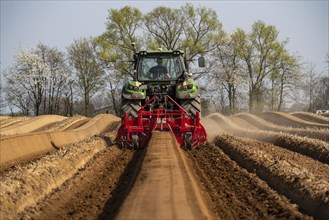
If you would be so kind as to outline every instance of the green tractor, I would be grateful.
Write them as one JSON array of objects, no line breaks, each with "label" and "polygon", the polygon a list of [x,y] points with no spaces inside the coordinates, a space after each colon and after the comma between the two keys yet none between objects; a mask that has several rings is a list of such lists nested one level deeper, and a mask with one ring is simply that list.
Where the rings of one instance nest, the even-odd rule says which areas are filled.
[{"label": "green tractor", "polygon": [[[195,117],[197,112],[201,113],[201,108],[200,91],[197,85],[186,68],[183,56],[184,52],[177,50],[160,50],[156,51],[141,51],[134,54],[134,80],[127,82],[124,86],[122,92],[122,116],[124,112],[129,117],[137,117],[139,111],[147,102],[148,110],[151,111],[158,109],[177,110],[177,108],[182,107],[188,115]],[[200,57],[198,60],[199,67],[205,67],[204,57]],[[168,102],[167,96],[170,96],[178,105]],[[155,95],[157,98],[152,100],[152,103],[149,103],[150,98],[154,97]]]}]

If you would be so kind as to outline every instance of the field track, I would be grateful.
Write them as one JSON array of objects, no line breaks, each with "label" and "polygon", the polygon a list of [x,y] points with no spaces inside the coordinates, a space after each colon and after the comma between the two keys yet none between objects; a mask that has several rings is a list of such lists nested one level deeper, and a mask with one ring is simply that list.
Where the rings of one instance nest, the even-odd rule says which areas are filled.
[{"label": "field track", "polygon": [[313,113],[300,112],[296,112],[298,113],[294,113],[290,114],[292,115],[299,118],[304,119],[304,120],[318,123],[327,124],[329,123],[329,118],[324,117],[312,114]]},{"label": "field track", "polygon": [[5,128],[1,129],[1,135],[13,135],[29,133],[41,128],[46,125],[64,120],[66,117],[54,115],[43,115],[45,116],[40,116],[29,119],[26,121],[19,122]]},{"label": "field track", "polygon": [[161,218],[214,219],[267,219],[271,218],[318,219],[326,219],[329,215],[329,125],[324,118],[302,114],[264,113],[259,117],[246,112],[228,117],[216,113],[201,120],[208,133],[208,144],[191,151],[180,150],[169,132],[155,132],[147,148],[137,151],[120,149],[115,143],[115,137],[121,119],[111,115],[99,115],[91,119],[78,116],[70,118],[51,116],[43,116],[48,123],[36,125],[31,130],[21,129],[38,119],[0,117],[0,135],[1,165],[0,186],[1,194],[0,219],[7,219],[88,219],[92,218],[109,219],[123,219],[140,218],[157,219]]},{"label": "field track", "polygon": [[307,121],[286,113],[280,112],[264,112],[266,113],[261,113],[260,116],[261,117],[267,121],[273,122],[273,123],[285,126],[289,126],[299,128],[301,127],[314,128],[329,129],[329,123],[324,124],[322,123],[313,122]]}]

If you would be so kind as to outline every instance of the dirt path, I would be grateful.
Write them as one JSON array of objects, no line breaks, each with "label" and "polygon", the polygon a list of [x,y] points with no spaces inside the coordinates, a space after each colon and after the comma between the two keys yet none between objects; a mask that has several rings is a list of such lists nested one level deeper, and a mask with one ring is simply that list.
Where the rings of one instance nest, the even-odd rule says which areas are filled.
[{"label": "dirt path", "polygon": [[180,150],[170,132],[154,132],[145,156],[141,171],[131,191],[119,211],[116,219],[205,219],[210,217],[208,211],[196,189],[194,180],[190,174],[190,172],[184,161],[181,148]]}]

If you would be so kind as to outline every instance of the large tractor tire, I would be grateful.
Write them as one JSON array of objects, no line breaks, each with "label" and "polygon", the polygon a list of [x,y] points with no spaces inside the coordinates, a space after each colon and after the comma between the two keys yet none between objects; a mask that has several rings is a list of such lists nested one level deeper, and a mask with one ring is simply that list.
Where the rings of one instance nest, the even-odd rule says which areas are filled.
[{"label": "large tractor tire", "polygon": [[130,118],[132,116],[137,117],[137,113],[141,108],[141,100],[135,100],[123,99],[122,101],[122,105],[121,109],[122,113],[122,119],[125,111],[127,113],[127,117]]},{"label": "large tractor tire", "polygon": [[189,99],[181,100],[180,103],[181,105],[187,112],[195,117],[197,112],[200,112],[201,115],[201,99],[199,94],[198,96],[193,99]]}]

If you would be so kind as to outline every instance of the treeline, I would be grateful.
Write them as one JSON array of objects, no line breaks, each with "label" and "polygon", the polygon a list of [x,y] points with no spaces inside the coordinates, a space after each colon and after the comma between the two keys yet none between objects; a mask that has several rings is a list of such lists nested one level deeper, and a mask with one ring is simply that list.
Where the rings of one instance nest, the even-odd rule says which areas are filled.
[{"label": "treeline", "polygon": [[[132,64],[128,62],[120,69],[115,69],[115,63],[118,58],[126,61],[131,60],[134,52],[143,49],[155,49],[160,47],[170,49],[182,49],[185,53],[185,60],[190,62],[190,71],[194,72],[193,76],[202,87],[203,107],[204,113],[219,112],[229,114],[241,111],[257,112],[262,111],[284,111],[288,102],[300,103],[304,105],[295,110],[304,110],[313,111],[317,109],[329,109],[329,76],[321,76],[313,64],[305,65],[297,55],[293,54],[287,50],[288,41],[278,39],[279,32],[275,26],[266,24],[261,21],[256,21],[249,31],[238,29],[231,34],[225,33],[215,11],[209,8],[187,4],[179,8],[156,7],[151,12],[144,14],[137,8],[126,6],[120,9],[109,9],[105,32],[99,36],[74,40],[65,52],[41,43],[30,49],[19,49],[16,55],[15,64],[3,72],[5,82],[1,87],[1,111],[8,107],[13,113],[18,110],[25,115],[55,114],[66,115],[81,114],[89,116],[101,109],[114,114],[120,114],[121,90],[124,81],[132,72]],[[206,68],[196,70],[192,62],[199,56],[206,57],[208,64]],[[329,64],[329,52],[325,61]]]}]

